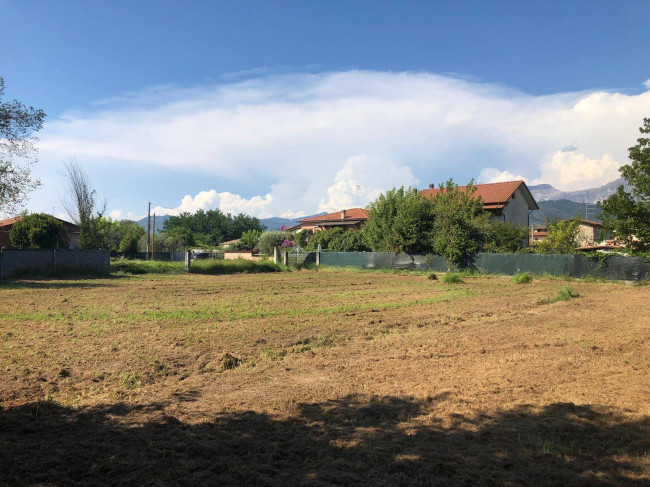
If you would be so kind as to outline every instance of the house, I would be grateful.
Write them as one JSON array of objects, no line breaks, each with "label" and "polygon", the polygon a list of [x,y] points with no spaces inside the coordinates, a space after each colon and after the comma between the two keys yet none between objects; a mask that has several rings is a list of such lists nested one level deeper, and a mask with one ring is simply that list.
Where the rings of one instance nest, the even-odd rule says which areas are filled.
[{"label": "house", "polygon": [[[598,222],[589,220],[581,219],[577,231],[577,241],[580,247],[589,247],[593,246],[600,241],[600,235],[602,227],[602,224]],[[548,230],[546,226],[539,226],[531,228],[529,240],[531,244],[538,243],[548,236]]]},{"label": "house", "polygon": [[[511,222],[517,225],[529,226],[529,215],[534,210],[540,209],[524,181],[510,181],[497,183],[475,184],[476,190],[473,194],[474,197],[480,197],[483,203],[483,210],[489,212],[493,218],[506,222]],[[433,196],[441,190],[431,183],[428,188],[419,192],[426,196]],[[458,191],[465,192],[466,186],[460,186]]]},{"label": "house", "polygon": [[[10,237],[10,232],[13,225],[24,218],[23,216],[19,216],[3,220],[0,220],[0,248],[8,248],[12,247]],[[69,249],[75,249],[79,248],[80,231],[80,227],[77,225],[55,217],[53,217],[62,223],[68,234],[69,240]]]},{"label": "house", "polygon": [[307,230],[318,231],[336,228],[343,228],[344,230],[353,229],[359,230],[368,218],[368,213],[365,209],[359,208],[353,208],[351,209],[345,209],[340,211],[318,216],[297,220],[299,225],[288,230],[294,229],[298,231]]}]

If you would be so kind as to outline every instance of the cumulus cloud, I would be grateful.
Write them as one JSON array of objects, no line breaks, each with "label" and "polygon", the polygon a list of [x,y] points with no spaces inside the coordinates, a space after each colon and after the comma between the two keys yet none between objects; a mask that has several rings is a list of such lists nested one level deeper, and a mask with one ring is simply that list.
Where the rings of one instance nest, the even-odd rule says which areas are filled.
[{"label": "cumulus cloud", "polygon": [[523,180],[527,183],[530,181],[524,176],[520,175],[516,175],[507,170],[501,171],[495,168],[484,168],[479,175],[477,183],[493,183],[510,181],[519,180]]},{"label": "cumulus cloud", "polygon": [[264,218],[272,216],[268,209],[273,201],[271,194],[267,194],[264,196],[255,196],[249,199],[243,198],[239,195],[228,192],[218,192],[213,189],[208,191],[202,191],[193,197],[190,194],[183,197],[179,206],[175,208],[169,208],[158,206],[152,208],[152,212],[161,215],[177,215],[183,212],[193,213],[199,210],[219,209],[225,213],[237,214],[242,213],[258,216]]},{"label": "cumulus cloud", "polygon": [[381,156],[371,157],[364,155],[357,155],[348,158],[341,169],[335,175],[333,184],[327,188],[327,196],[320,201],[319,210],[329,212],[354,207],[364,207],[369,202],[375,199],[387,189],[400,186],[416,186],[419,182],[413,175],[409,167],[405,166]]},{"label": "cumulus cloud", "polygon": [[40,140],[41,159],[62,160],[73,154],[89,164],[108,165],[117,173],[136,165],[157,167],[162,179],[166,168],[190,170],[252,188],[248,195],[206,189],[191,197],[181,186],[175,192],[179,210],[215,207],[232,212],[248,212],[260,217],[356,206],[359,185],[359,205],[393,186],[445,181],[450,177],[463,184],[473,177],[482,181],[513,177],[535,182],[548,182],[565,191],[598,185],[618,177],[617,166],[626,159],[626,148],[633,144],[642,118],[650,112],[650,91],[634,95],[600,91],[533,96],[508,87],[428,73],[398,73],[359,71],[312,74],[263,75],[252,80],[225,79],[215,85],[185,89],[167,86],[108,100],[86,112],[69,113],[49,123]]},{"label": "cumulus cloud", "polygon": [[540,164],[541,176],[534,180],[533,184],[548,183],[557,188],[570,188],[574,190],[586,189],[599,186],[620,177],[619,168],[623,163],[614,159],[610,154],[604,154],[598,158],[591,158],[581,153],[569,151],[557,151],[552,157],[550,161]]}]

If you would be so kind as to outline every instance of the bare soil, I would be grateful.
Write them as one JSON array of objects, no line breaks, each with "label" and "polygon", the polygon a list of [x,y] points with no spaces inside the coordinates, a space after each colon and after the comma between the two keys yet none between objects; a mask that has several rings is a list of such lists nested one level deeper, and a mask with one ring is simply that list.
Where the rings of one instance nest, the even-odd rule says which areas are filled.
[{"label": "bare soil", "polygon": [[[422,275],[323,270],[272,274],[213,276],[195,275],[139,277],[73,281],[28,281],[0,284],[0,485],[136,484],[164,485],[650,485],[650,287],[540,279],[524,285],[513,284],[505,277],[464,277],[464,284],[446,285]],[[581,297],[543,305],[568,283]]]}]

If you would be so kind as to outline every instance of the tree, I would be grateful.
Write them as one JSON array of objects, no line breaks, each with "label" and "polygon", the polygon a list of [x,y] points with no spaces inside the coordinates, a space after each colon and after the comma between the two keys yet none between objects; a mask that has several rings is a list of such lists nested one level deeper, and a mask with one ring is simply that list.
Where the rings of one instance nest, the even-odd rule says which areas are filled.
[{"label": "tree", "polygon": [[447,262],[458,264],[482,249],[485,238],[483,229],[489,224],[490,217],[488,213],[484,212],[481,198],[474,196],[476,188],[471,180],[464,191],[460,191],[457,184],[450,180],[439,186],[439,191],[432,196],[433,212],[432,246],[434,252],[444,257]]},{"label": "tree", "polygon": [[0,77],[0,213],[13,213],[24,201],[26,194],[40,185],[39,180],[31,176],[31,166],[37,162],[36,137],[32,134],[41,130],[46,114],[41,110],[26,106],[16,100],[9,102],[3,102],[4,90],[4,79]]},{"label": "tree", "polygon": [[171,235],[181,238],[187,245],[216,246],[225,241],[240,238],[245,231],[252,230],[261,231],[265,228],[257,218],[242,214],[235,215],[224,214],[219,209],[205,211],[199,210],[193,214],[184,212],[177,216],[170,216],[164,223],[163,229]]},{"label": "tree", "polygon": [[[123,220],[117,223],[117,232],[119,236],[119,243],[117,249],[121,252],[133,253],[138,251],[138,245],[139,241],[146,233],[145,229],[135,222],[128,220]],[[156,246],[159,245],[157,237],[156,242]]]},{"label": "tree", "polygon": [[404,204],[405,200],[414,197],[414,192],[410,187],[407,191],[403,186],[398,189],[394,188],[381,195],[373,202],[368,205],[369,218],[362,229],[364,239],[367,245],[375,252],[397,252],[399,249],[395,234],[395,226],[397,214],[399,210]]},{"label": "tree", "polygon": [[579,228],[581,221],[579,217],[567,220],[558,220],[550,221],[546,218],[546,227],[549,235],[538,244],[534,246],[534,250],[539,253],[554,254],[572,254],[576,252],[575,249],[578,245],[577,237]]},{"label": "tree", "polygon": [[10,239],[13,246],[23,249],[26,248],[45,249],[68,248],[69,242],[69,236],[62,223],[57,219],[47,214],[40,213],[27,215],[12,226],[10,233]]},{"label": "tree", "polygon": [[506,222],[490,219],[487,224],[483,229],[483,244],[482,251],[493,253],[513,253],[519,251],[526,243],[528,239],[528,230],[527,226],[517,225],[511,222]]},{"label": "tree", "polygon": [[70,217],[80,228],[80,249],[94,249],[111,247],[105,235],[106,223],[102,218],[106,208],[106,201],[104,201],[100,210],[97,204],[96,197],[96,192],[92,187],[85,171],[76,161],[68,161],[65,165],[65,194],[62,200],[62,204]]},{"label": "tree", "polygon": [[[603,231],[612,234],[617,238],[623,241],[627,247],[634,251],[650,251],[650,138],[646,137],[637,138],[637,144],[628,149],[628,153],[631,163],[621,167],[620,171],[623,177],[631,187],[631,193],[626,192],[621,184],[616,192],[599,204],[602,209]],[[650,134],[650,118],[644,118],[643,125],[639,130],[643,134]]]},{"label": "tree", "polygon": [[273,255],[273,248],[281,246],[285,240],[293,241],[294,236],[290,232],[282,231],[271,231],[265,232],[260,236],[258,243],[261,253],[268,255]]},{"label": "tree", "polygon": [[258,243],[262,234],[262,231],[252,229],[244,232],[237,243],[232,246],[236,250],[253,250],[258,247]]}]

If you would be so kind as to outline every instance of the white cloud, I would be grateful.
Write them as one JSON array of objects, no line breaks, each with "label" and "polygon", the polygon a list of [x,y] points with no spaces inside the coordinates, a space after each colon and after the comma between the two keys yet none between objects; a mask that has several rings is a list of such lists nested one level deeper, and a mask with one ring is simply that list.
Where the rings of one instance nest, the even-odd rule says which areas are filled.
[{"label": "white cloud", "polygon": [[532,184],[548,183],[559,189],[581,190],[599,186],[620,177],[619,168],[623,163],[616,160],[609,154],[604,154],[599,158],[590,158],[581,153],[570,151],[557,151],[552,157],[550,161],[541,165],[541,174]]},{"label": "white cloud", "polygon": [[[88,164],[107,165],[118,175],[136,165],[153,165],[162,179],[165,169],[188,170],[236,183],[239,188],[251,188],[250,194],[208,191],[184,197],[178,208],[185,210],[214,207],[231,212],[247,212],[260,217],[356,206],[356,185],[361,185],[358,203],[362,205],[379,192],[403,184],[438,182],[454,177],[461,184],[473,177],[483,180],[516,177],[535,182],[548,182],[563,190],[575,190],[617,178],[616,165],[626,160],[626,148],[633,144],[641,121],[650,111],[650,91],[635,95],[599,91],[532,96],[507,87],[427,73],[399,73],[352,71],[315,74],[263,75],[255,80],[225,80],[219,85],[186,89],[164,87],[107,101],[90,112],[68,114],[49,123],[41,138],[41,160],[62,160],[74,155]],[[180,186],[169,197],[179,199],[187,192]],[[581,148],[577,151],[561,152],[566,148]]]},{"label": "white cloud", "polygon": [[413,175],[409,167],[400,164],[381,156],[370,157],[366,155],[356,155],[348,158],[341,169],[335,175],[334,182],[327,190],[327,197],[322,199],[319,206],[319,211],[326,211],[330,212],[353,207],[365,207],[367,203],[375,199],[388,188],[403,186],[416,186],[419,182]]},{"label": "white cloud", "polygon": [[522,180],[528,183],[528,179],[521,175],[516,175],[508,171],[501,171],[495,168],[484,168],[479,175],[477,183],[491,183],[511,181],[518,180]]},{"label": "white cloud", "polygon": [[113,219],[114,220],[119,220],[122,218],[123,212],[122,210],[113,210],[109,213],[109,217]]}]

